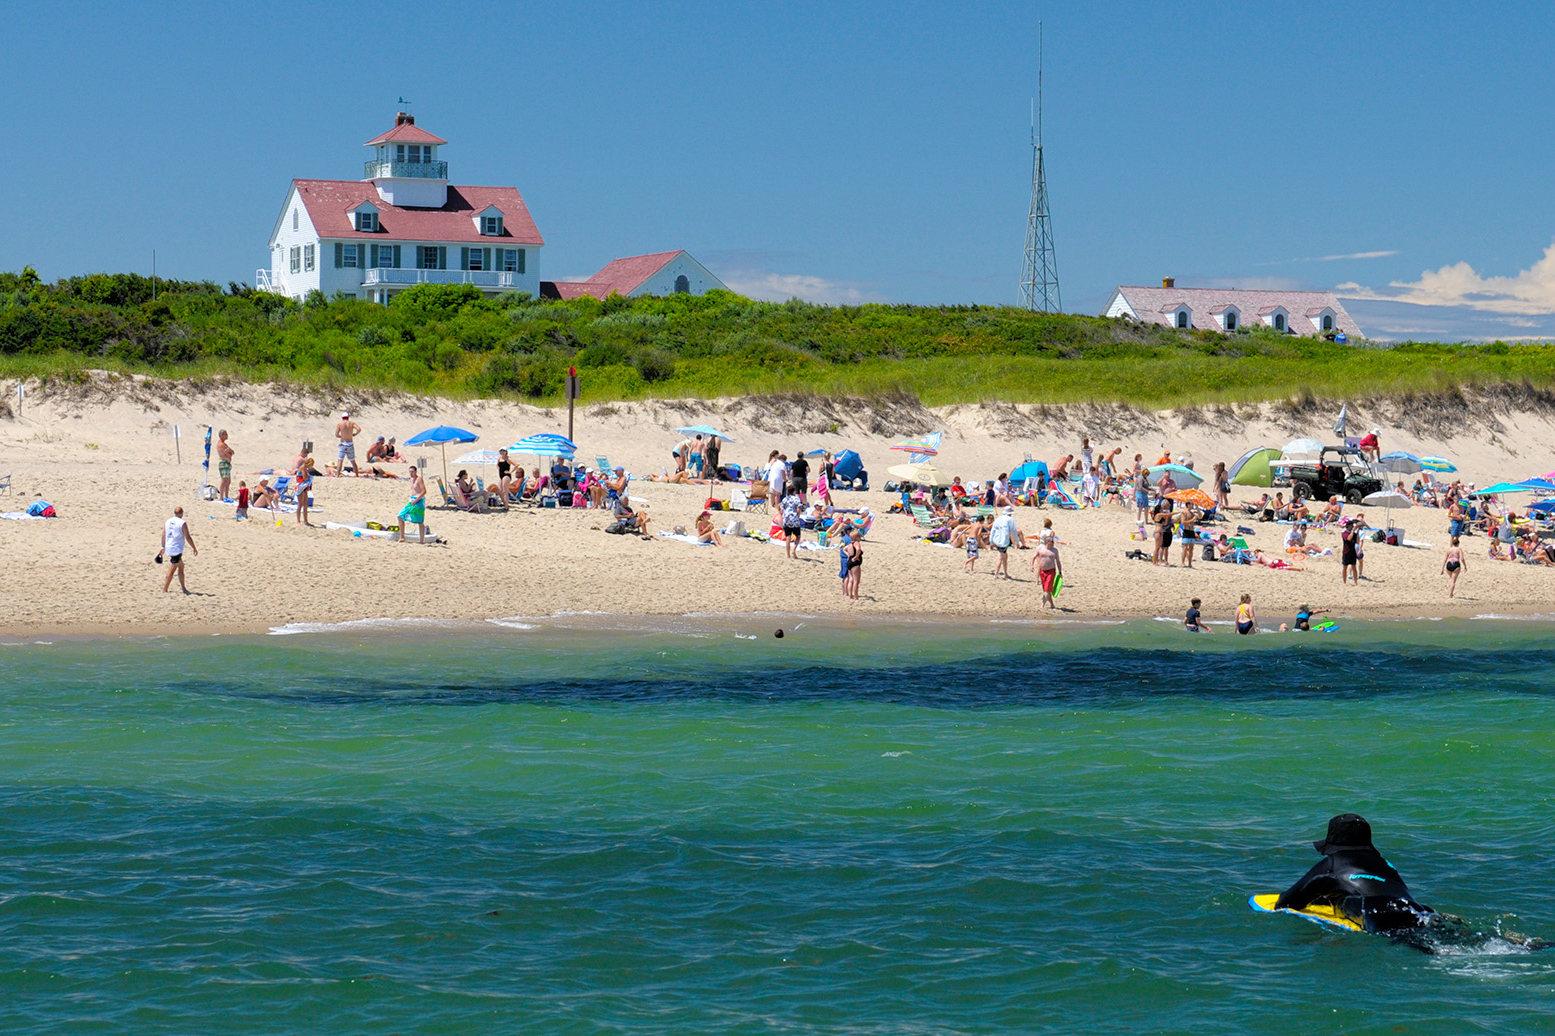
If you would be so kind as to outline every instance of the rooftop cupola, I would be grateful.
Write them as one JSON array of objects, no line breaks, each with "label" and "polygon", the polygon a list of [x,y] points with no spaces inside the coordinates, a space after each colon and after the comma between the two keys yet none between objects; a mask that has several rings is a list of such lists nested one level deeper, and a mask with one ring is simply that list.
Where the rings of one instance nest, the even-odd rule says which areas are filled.
[{"label": "rooftop cupola", "polygon": [[437,159],[437,149],[447,141],[416,126],[413,115],[402,112],[396,115],[395,125],[388,131],[368,141],[365,146],[374,148],[374,156],[364,164],[364,179],[373,182],[382,200],[393,206],[421,208],[441,208],[447,200],[447,162]]}]

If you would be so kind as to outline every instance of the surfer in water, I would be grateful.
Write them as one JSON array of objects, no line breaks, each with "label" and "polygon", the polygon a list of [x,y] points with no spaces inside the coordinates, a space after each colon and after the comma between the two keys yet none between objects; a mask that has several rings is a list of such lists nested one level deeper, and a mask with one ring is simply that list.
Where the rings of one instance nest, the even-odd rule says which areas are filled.
[{"label": "surfer in water", "polygon": [[1399,874],[1372,845],[1370,824],[1358,814],[1346,813],[1330,819],[1326,838],[1312,844],[1324,858],[1279,897],[1274,908],[1300,910],[1315,904],[1326,904],[1372,933],[1397,936],[1429,926],[1437,915],[1434,910],[1416,902]]}]

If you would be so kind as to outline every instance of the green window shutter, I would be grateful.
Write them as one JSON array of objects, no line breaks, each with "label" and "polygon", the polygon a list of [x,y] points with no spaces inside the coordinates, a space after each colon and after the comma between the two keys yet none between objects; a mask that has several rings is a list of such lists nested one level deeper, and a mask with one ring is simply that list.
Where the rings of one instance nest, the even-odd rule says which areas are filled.
[{"label": "green window shutter", "polygon": [[482,269],[488,271],[493,269],[491,258],[491,248],[482,248]]},{"label": "green window shutter", "polygon": [[446,262],[447,262],[446,255],[447,250],[445,246],[438,246],[438,269],[447,269]]},{"label": "green window shutter", "polygon": [[401,268],[401,245],[393,245],[393,268]]},{"label": "green window shutter", "polygon": [[370,255],[370,260],[368,264],[368,268],[376,268],[378,261],[378,247],[375,243],[367,247]]},{"label": "green window shutter", "polygon": [[469,247],[462,247],[461,249],[460,270],[469,270]]},{"label": "green window shutter", "polygon": [[334,245],[334,265],[336,269],[343,268],[343,255],[344,247],[343,242],[336,242]]},{"label": "green window shutter", "polygon": [[525,273],[525,269],[526,249],[517,249],[517,272],[521,274]]}]

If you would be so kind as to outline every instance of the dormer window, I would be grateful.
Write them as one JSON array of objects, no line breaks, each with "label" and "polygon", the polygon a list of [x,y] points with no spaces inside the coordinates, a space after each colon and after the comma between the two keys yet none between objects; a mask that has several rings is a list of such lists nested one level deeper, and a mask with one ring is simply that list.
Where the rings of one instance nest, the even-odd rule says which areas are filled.
[{"label": "dormer window", "polygon": [[1276,312],[1273,318],[1273,326],[1276,331],[1283,332],[1286,330],[1286,323],[1285,314]]},{"label": "dormer window", "polygon": [[356,213],[357,231],[365,233],[376,233],[378,229],[377,212],[365,210]]},{"label": "dormer window", "polygon": [[1176,317],[1175,326],[1179,329],[1188,329],[1190,326],[1190,311],[1186,308],[1179,308],[1176,313]]},{"label": "dormer window", "polygon": [[1232,332],[1238,329],[1239,317],[1239,311],[1234,307],[1227,307],[1224,311],[1222,317],[1222,327],[1227,332]]},{"label": "dormer window", "polygon": [[500,236],[502,233],[502,227],[503,219],[501,215],[484,215],[481,219],[481,233],[485,236]]},{"label": "dormer window", "polygon": [[1325,313],[1322,318],[1322,331],[1327,332],[1334,330],[1334,319],[1333,314]]}]

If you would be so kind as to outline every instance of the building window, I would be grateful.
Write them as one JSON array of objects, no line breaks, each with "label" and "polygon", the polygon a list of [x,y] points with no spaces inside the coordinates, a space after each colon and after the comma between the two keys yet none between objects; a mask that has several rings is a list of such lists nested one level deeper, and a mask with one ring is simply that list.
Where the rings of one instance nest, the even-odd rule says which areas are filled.
[{"label": "building window", "polygon": [[417,246],[417,264],[419,269],[439,269],[439,246]]},{"label": "building window", "polygon": [[674,293],[689,293],[689,280],[687,276],[682,274],[676,277],[674,284]]},{"label": "building window", "polygon": [[357,213],[357,231],[367,233],[373,233],[378,230],[376,213],[369,211],[362,211]]},{"label": "building window", "polygon": [[499,214],[495,216],[483,216],[482,220],[481,233],[485,236],[500,236],[502,232],[502,218]]},{"label": "building window", "polygon": [[1234,331],[1237,327],[1237,316],[1235,311],[1226,311],[1224,318],[1224,326],[1227,331]]},{"label": "building window", "polygon": [[292,228],[294,231],[299,229],[299,213],[297,209],[294,209],[292,216]]},{"label": "building window", "polygon": [[301,271],[301,248],[297,246],[293,246],[290,250],[289,257],[290,262],[289,264],[290,272],[297,273]]},{"label": "building window", "polygon": [[397,268],[397,264],[395,255],[397,246],[382,245],[377,247],[377,265],[379,268],[390,269]]},{"label": "building window", "polygon": [[1324,314],[1322,321],[1322,330],[1326,332],[1334,330],[1334,320],[1332,314]]},{"label": "building window", "polygon": [[304,270],[310,272],[315,269],[315,245],[311,243],[303,246],[303,264]]},{"label": "building window", "polygon": [[495,254],[495,269],[505,272],[521,274],[525,272],[525,249],[496,249]]},{"label": "building window", "polygon": [[406,146],[402,144],[396,146],[396,160],[400,162],[406,161]]},{"label": "building window", "polygon": [[1276,331],[1283,332],[1286,330],[1286,321],[1283,314],[1275,313],[1273,320],[1273,326]]},{"label": "building window", "polygon": [[472,271],[480,271],[484,269],[483,260],[483,249],[477,248],[469,248],[466,269]]},{"label": "building window", "polygon": [[345,244],[342,249],[342,266],[348,268],[357,268],[359,265],[359,245],[354,243],[350,244]]},{"label": "building window", "polygon": [[1187,329],[1189,326],[1189,315],[1187,310],[1179,310],[1176,315],[1176,327],[1180,329]]}]

